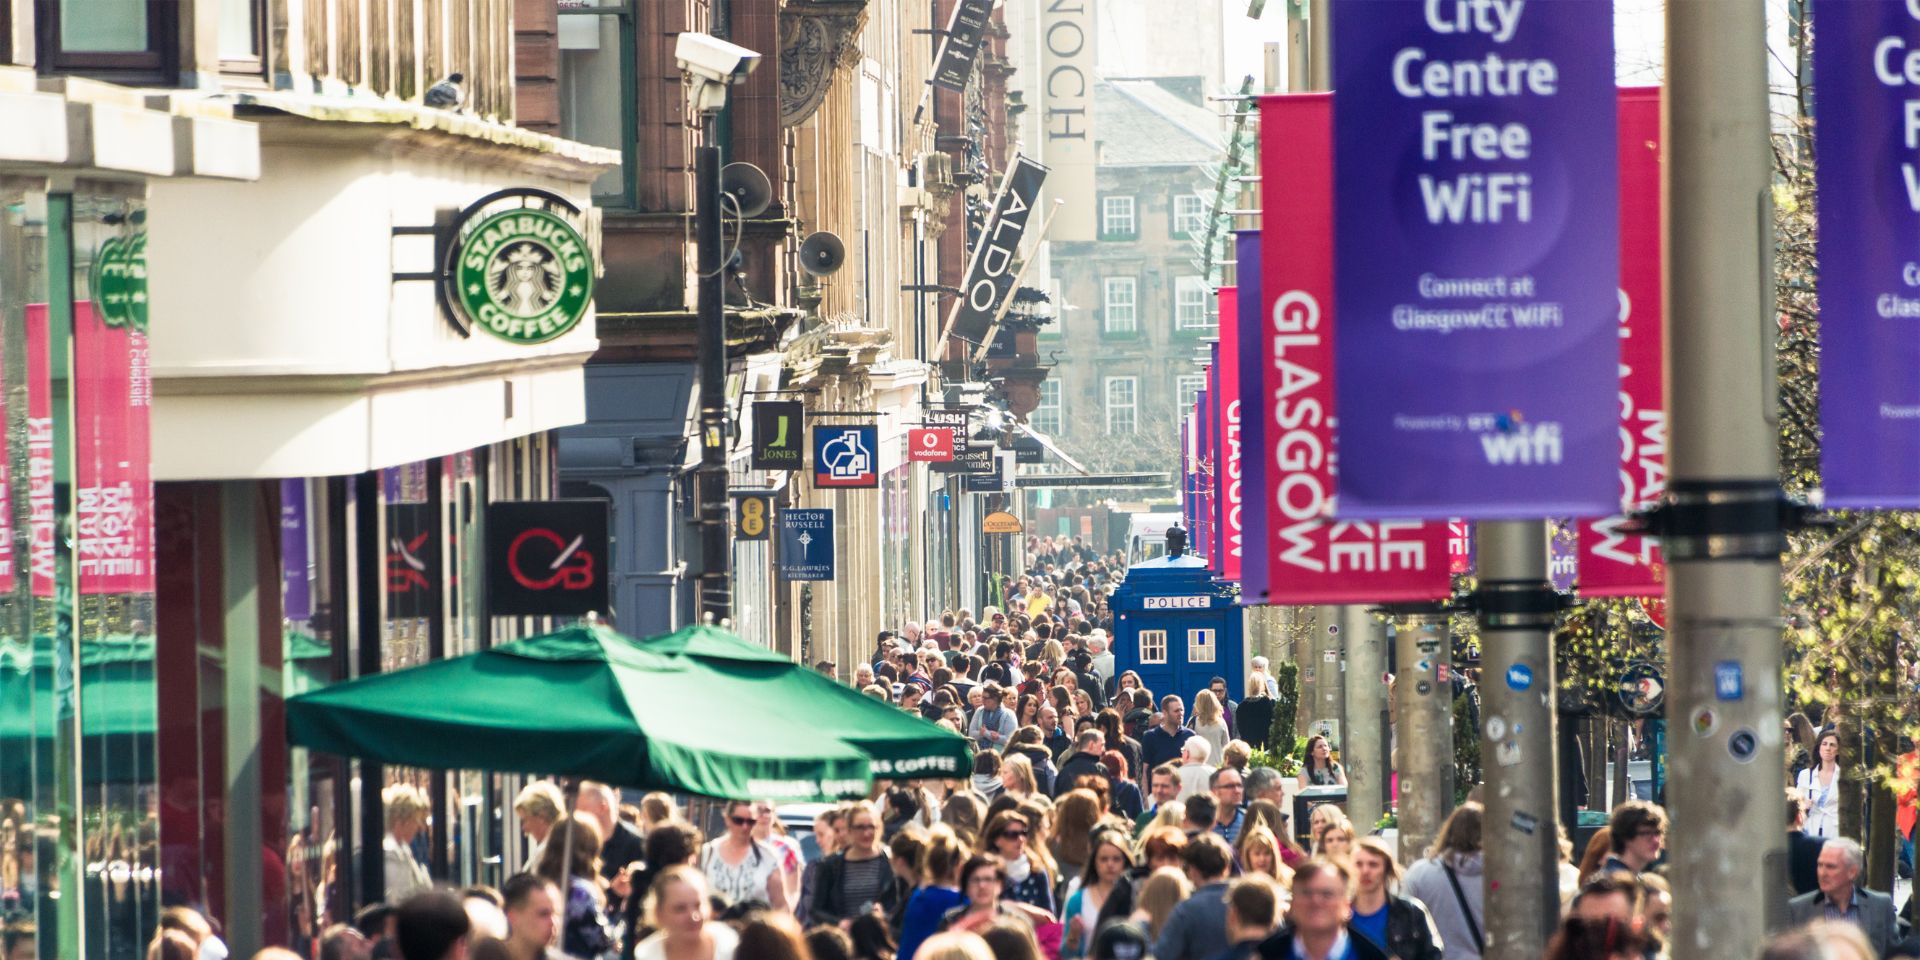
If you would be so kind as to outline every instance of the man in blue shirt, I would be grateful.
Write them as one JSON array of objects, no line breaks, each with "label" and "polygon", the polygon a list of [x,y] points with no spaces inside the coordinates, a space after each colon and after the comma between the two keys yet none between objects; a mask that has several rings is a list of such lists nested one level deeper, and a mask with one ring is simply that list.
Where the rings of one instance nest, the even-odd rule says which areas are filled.
[{"label": "man in blue shirt", "polygon": [[1196,734],[1192,731],[1181,726],[1184,716],[1184,705],[1179,695],[1169,694],[1161,699],[1162,720],[1160,724],[1144,732],[1140,739],[1141,745],[1142,765],[1150,771],[1164,763],[1180,759],[1183,745]]},{"label": "man in blue shirt", "polygon": [[1240,772],[1230,767],[1222,766],[1214,771],[1209,782],[1209,788],[1216,803],[1216,815],[1212,831],[1223,838],[1230,847],[1237,843],[1244,824],[1244,808],[1241,804],[1244,792],[1244,785]]}]

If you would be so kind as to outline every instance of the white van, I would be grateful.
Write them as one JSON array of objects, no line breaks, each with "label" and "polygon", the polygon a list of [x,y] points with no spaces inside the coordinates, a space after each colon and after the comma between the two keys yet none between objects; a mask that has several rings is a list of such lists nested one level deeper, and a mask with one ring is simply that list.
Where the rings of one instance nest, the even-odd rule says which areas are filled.
[{"label": "white van", "polygon": [[1127,538],[1127,557],[1129,565],[1164,556],[1166,551],[1166,533],[1179,524],[1182,516],[1178,513],[1150,513],[1146,514],[1135,514],[1130,517]]}]

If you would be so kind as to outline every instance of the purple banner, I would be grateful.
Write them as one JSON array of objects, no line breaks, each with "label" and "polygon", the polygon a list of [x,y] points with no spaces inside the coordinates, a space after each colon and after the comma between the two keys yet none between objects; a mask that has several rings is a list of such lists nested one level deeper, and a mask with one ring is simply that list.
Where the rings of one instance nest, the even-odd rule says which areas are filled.
[{"label": "purple banner", "polygon": [[1920,11],[1914,3],[1819,0],[1812,10],[1819,41],[1814,50],[1816,179],[1818,206],[1822,459],[1825,504],[1837,508],[1912,508],[1920,505],[1920,344],[1920,156],[1920,110],[1915,110],[1916,52],[1920,52]]},{"label": "purple banner", "polygon": [[1213,429],[1208,390],[1202,389],[1196,396],[1196,455],[1194,477],[1196,492],[1195,534],[1193,544],[1195,554],[1208,561],[1210,565],[1214,562],[1213,543],[1211,479],[1211,462],[1213,455],[1211,443]]},{"label": "purple banner", "polygon": [[1605,0],[1482,4],[1376,0],[1333,22],[1335,203],[1336,407],[1339,412],[1337,517],[1350,518],[1487,519],[1606,514],[1617,508],[1617,162],[1611,4]]},{"label": "purple banner", "polygon": [[280,529],[282,556],[282,590],[283,618],[292,621],[310,620],[313,613],[308,542],[308,513],[305,479],[281,479]]},{"label": "purple banner", "polygon": [[1262,290],[1260,264],[1260,230],[1236,230],[1236,272],[1238,327],[1237,345],[1240,366],[1239,389],[1241,408],[1242,517],[1241,528],[1246,546],[1241,553],[1241,604],[1265,604],[1268,593],[1268,551],[1263,539],[1268,528],[1265,467],[1264,410],[1261,341],[1267,327],[1261,322]]},{"label": "purple banner", "polygon": [[1578,526],[1572,520],[1554,520],[1549,522],[1548,568],[1549,578],[1555,590],[1562,593],[1571,593],[1577,584],[1579,571]]}]

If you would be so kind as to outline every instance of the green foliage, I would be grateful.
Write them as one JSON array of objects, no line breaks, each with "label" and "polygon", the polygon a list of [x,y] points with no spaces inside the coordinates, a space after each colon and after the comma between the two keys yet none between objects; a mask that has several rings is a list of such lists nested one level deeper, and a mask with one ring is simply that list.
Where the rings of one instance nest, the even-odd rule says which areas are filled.
[{"label": "green foliage", "polygon": [[1374,826],[1374,832],[1398,828],[1397,810],[1390,808],[1383,813]]},{"label": "green foliage", "polygon": [[1273,714],[1266,740],[1268,746],[1276,750],[1283,744],[1291,743],[1294,736],[1299,700],[1299,669],[1296,662],[1285,660],[1273,664],[1273,674],[1277,689]]},{"label": "green foliage", "polygon": [[1455,804],[1464,802],[1468,794],[1482,780],[1481,753],[1481,736],[1474,718],[1475,713],[1466,693],[1453,698],[1455,788]]}]

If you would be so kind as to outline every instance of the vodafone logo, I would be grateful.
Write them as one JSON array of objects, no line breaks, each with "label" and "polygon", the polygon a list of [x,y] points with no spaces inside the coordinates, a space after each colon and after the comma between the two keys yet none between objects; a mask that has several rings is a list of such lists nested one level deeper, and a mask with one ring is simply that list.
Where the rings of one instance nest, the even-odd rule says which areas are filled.
[{"label": "vodafone logo", "polygon": [[952,462],[955,458],[954,429],[945,427],[911,429],[908,434],[908,460],[918,462]]}]

